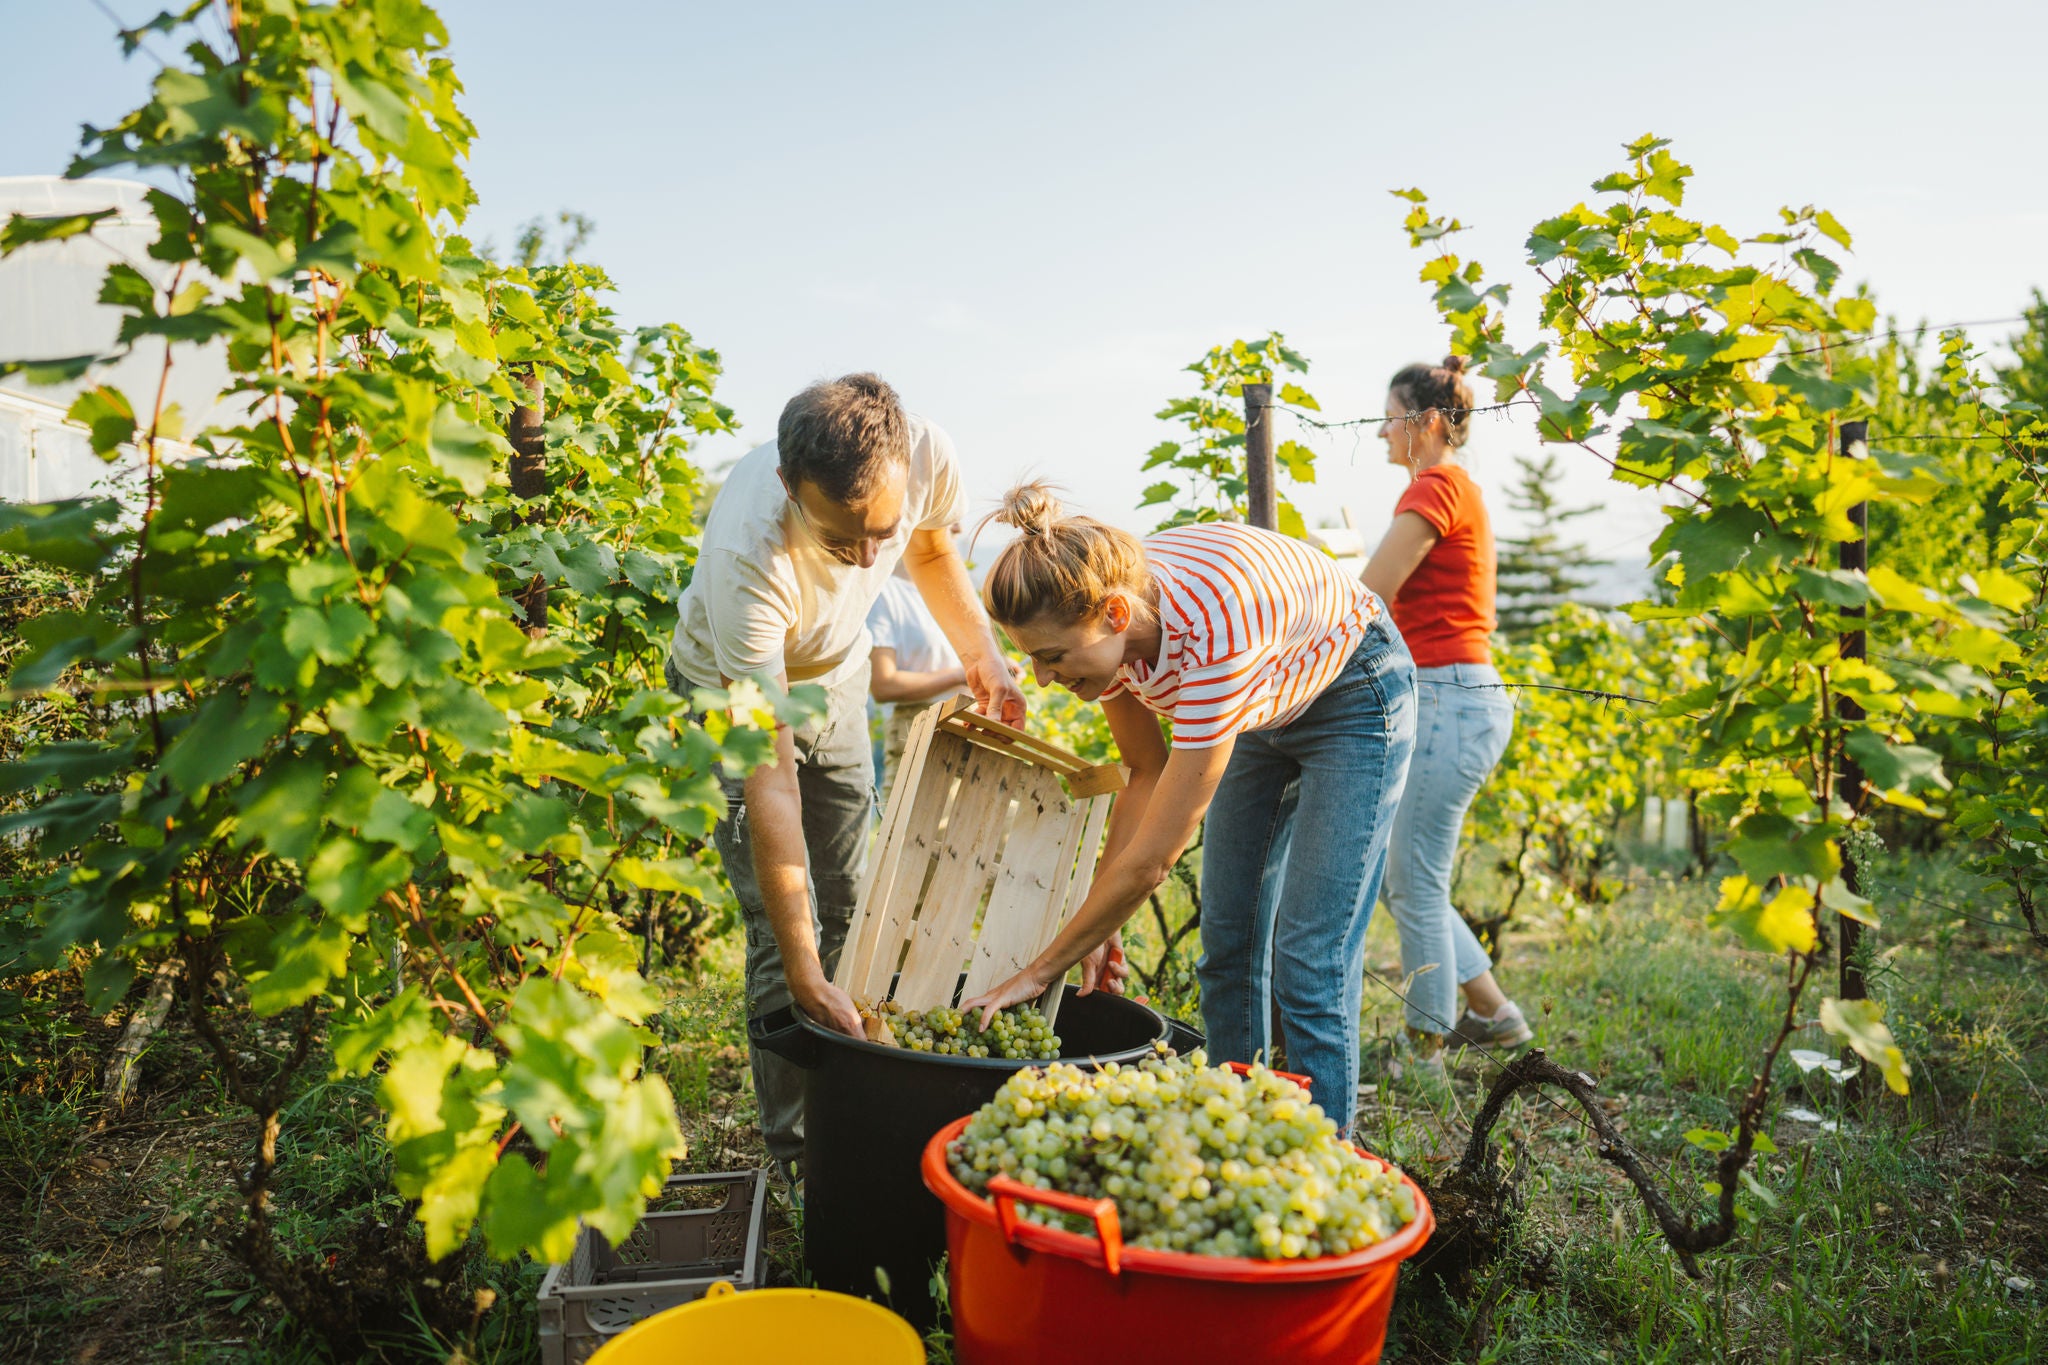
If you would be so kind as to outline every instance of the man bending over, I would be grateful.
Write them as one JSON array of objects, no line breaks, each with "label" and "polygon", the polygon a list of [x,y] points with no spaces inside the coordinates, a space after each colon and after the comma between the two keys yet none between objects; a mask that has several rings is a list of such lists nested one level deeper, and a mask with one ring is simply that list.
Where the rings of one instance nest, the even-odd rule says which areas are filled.
[{"label": "man bending over", "polygon": [[[684,594],[667,674],[672,687],[723,687],[741,678],[823,686],[828,702],[821,719],[776,731],[776,761],[725,787],[729,807],[714,836],[745,921],[748,1012],[756,1018],[794,1001],[813,1021],[857,1037],[863,1033],[853,1002],[829,980],[845,937],[867,851],[873,796],[872,757],[864,712],[869,683],[867,614],[900,560],[958,656],[969,688],[983,713],[1020,725],[1026,708],[947,530],[965,517],[965,493],[951,440],[939,427],[904,411],[894,390],[874,374],[855,374],[809,387],[786,404],[774,440],[737,462],[709,512],[694,576]],[[802,1080],[795,1064],[755,1049],[751,1061],[768,1153],[783,1168],[802,1151]]]}]

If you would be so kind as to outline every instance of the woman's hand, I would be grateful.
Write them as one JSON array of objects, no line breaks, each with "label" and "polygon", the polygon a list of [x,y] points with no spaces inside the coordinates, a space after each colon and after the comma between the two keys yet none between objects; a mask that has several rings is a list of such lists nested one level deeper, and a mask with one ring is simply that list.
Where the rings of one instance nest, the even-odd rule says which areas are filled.
[{"label": "woman's hand", "polygon": [[1037,964],[1033,963],[989,991],[961,1004],[962,1014],[980,1011],[979,1028],[985,1032],[996,1012],[1009,1006],[1034,1000],[1043,994],[1052,983],[1041,971]]},{"label": "woman's hand", "polygon": [[1082,960],[1081,967],[1081,983],[1076,994],[1086,995],[1097,989],[1116,995],[1124,995],[1126,978],[1130,975],[1130,967],[1121,948],[1120,930]]}]

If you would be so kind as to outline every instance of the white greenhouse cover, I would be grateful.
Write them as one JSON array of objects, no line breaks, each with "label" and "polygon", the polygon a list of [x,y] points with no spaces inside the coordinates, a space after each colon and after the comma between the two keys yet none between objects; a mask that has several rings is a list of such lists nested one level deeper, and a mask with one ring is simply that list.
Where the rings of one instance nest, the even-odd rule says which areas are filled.
[{"label": "white greenhouse cover", "polygon": [[[170,284],[174,268],[146,255],[158,228],[143,199],[150,187],[130,180],[0,176],[0,220],[17,213],[38,217],[116,209],[89,233],[26,247],[0,260],[0,360],[51,359],[113,351],[123,313],[97,302],[104,270],[117,261],[127,262],[162,288]],[[168,381],[164,376],[165,344],[152,340],[138,343],[128,356],[77,381],[45,386],[32,384],[19,374],[0,376],[0,499],[41,502],[81,496],[119,475],[126,459],[110,467],[93,453],[83,429],[63,417],[78,392],[104,384],[121,390],[144,420],[154,407],[162,382],[166,404],[177,404],[183,431],[192,432],[216,418],[214,399],[228,378],[222,344],[175,347]]]}]

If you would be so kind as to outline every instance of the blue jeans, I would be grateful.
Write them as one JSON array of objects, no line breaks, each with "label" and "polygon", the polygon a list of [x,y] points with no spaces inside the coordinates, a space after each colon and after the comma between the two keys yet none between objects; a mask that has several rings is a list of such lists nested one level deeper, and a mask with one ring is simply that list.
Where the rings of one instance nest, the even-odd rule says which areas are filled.
[{"label": "blue jeans", "polygon": [[1514,728],[1514,702],[1492,665],[1467,663],[1416,669],[1417,741],[1405,791],[1395,820],[1385,882],[1387,904],[1399,930],[1408,1026],[1425,1033],[1447,1034],[1458,1019],[1457,986],[1490,970],[1492,962],[1450,900],[1451,881],[1466,812],[1503,754]]},{"label": "blue jeans", "polygon": [[1198,964],[1203,1018],[1213,1060],[1246,1062],[1271,1053],[1271,1001],[1278,1003],[1290,1067],[1309,1076],[1315,1101],[1348,1134],[1355,1112],[1365,935],[1385,868],[1389,839],[1415,739],[1413,661],[1391,621],[1376,623],[1332,684],[1300,716],[1284,727],[1241,734],[1208,812],[1202,859],[1202,955]]}]

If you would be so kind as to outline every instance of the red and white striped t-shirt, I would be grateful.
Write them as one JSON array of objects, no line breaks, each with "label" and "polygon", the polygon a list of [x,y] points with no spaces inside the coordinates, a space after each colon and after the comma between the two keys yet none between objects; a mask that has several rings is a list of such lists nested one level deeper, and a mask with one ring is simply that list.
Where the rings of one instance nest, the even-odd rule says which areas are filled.
[{"label": "red and white striped t-shirt", "polygon": [[1209,748],[1240,732],[1278,727],[1294,719],[1330,685],[1383,610],[1380,599],[1327,555],[1291,537],[1235,523],[1215,522],[1178,527],[1149,536],[1142,544],[1158,593],[1163,639],[1159,659],[1124,665],[1103,697],[1128,691],[1150,709],[1171,719],[1174,748]]}]

